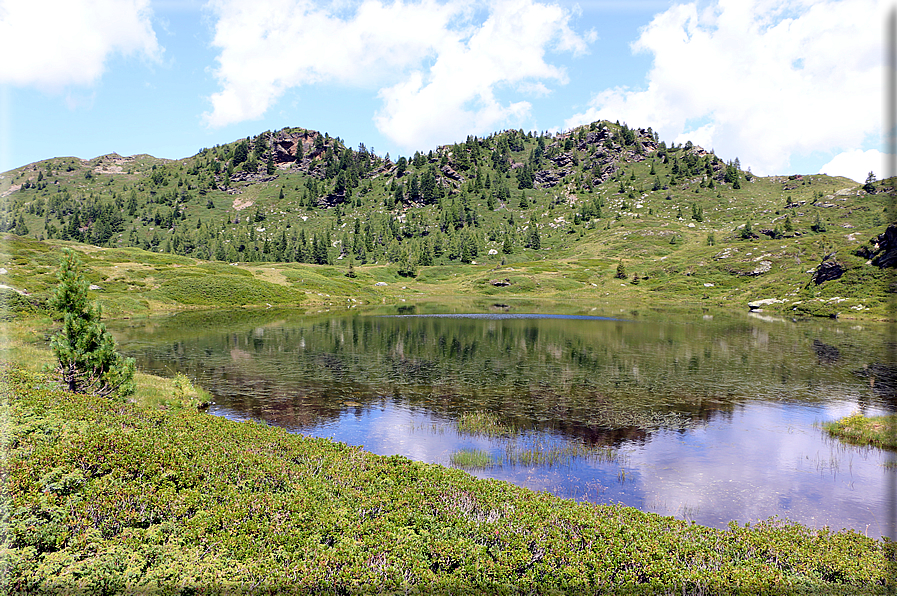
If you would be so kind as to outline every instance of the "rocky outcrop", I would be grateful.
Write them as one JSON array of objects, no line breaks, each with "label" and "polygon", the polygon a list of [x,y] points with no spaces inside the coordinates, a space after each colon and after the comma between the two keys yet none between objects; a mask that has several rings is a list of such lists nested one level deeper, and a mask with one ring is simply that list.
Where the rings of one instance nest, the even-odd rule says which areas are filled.
[{"label": "rocky outcrop", "polygon": [[550,159],[557,167],[561,168],[565,168],[573,165],[573,160],[571,156],[566,153],[561,154],[556,156]]},{"label": "rocky outcrop", "polygon": [[822,263],[818,266],[813,274],[812,281],[815,285],[820,285],[824,282],[839,279],[844,274],[844,266],[836,260],[834,252],[824,258]]},{"label": "rocky outcrop", "polygon": [[256,172],[236,171],[231,177],[231,182],[239,182],[258,183],[269,182],[275,180],[276,176]]},{"label": "rocky outcrop", "polygon": [[458,182],[463,181],[463,177],[455,170],[448,165],[444,165],[440,170],[445,177],[454,181]]},{"label": "rocky outcrop", "polygon": [[881,268],[890,267],[897,267],[897,224],[891,223],[884,232],[871,240],[869,241],[873,244],[872,255],[872,264]]},{"label": "rocky outcrop", "polygon": [[567,176],[569,172],[565,170],[558,171],[544,170],[540,170],[534,174],[534,185],[538,188],[550,188],[555,186],[560,183],[563,177]]},{"label": "rocky outcrop", "polygon": [[272,143],[272,148],[275,165],[294,162],[300,145],[302,146],[303,159],[308,160],[313,160],[323,155],[326,150],[326,144],[315,150],[315,141],[321,134],[315,131],[293,129],[293,131],[282,130],[275,134]]},{"label": "rocky outcrop", "polygon": [[342,203],[346,202],[345,192],[340,192],[338,193],[330,193],[317,199],[317,204],[319,208],[330,208]]}]

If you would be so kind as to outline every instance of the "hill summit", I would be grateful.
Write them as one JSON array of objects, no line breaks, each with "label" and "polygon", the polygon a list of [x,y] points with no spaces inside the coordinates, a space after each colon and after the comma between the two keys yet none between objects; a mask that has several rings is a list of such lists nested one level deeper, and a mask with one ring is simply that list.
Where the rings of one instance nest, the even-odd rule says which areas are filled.
[{"label": "hill summit", "polygon": [[[823,297],[826,285],[848,284],[839,294],[858,297],[864,292],[883,305],[884,281],[870,259],[889,220],[888,204],[894,181],[867,181],[866,185],[823,175],[755,176],[735,159],[725,160],[695,144],[666,144],[653,130],[600,120],[559,134],[507,130],[407,156],[378,156],[361,144],[355,149],[326,133],[299,128],[268,131],[177,160],[110,154],[88,160],[59,156],[4,173],[0,188],[5,201],[0,218],[0,231],[47,241],[70,241],[112,248],[130,248],[228,263],[304,263],[320,265],[391,266],[400,276],[425,278],[428,268],[487,266],[496,269],[534,261],[589,261],[646,290],[684,292],[699,300],[723,294],[714,288],[775,287],[779,300],[812,284]],[[816,284],[815,267],[835,262],[838,271]],[[696,289],[691,278],[699,273],[712,275]]]}]

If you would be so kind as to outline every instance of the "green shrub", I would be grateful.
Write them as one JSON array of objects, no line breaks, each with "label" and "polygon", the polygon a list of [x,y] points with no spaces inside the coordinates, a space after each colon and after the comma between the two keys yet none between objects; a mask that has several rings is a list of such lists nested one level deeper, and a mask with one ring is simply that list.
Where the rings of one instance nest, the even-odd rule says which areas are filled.
[{"label": "green shrub", "polygon": [[776,520],[718,530],[617,505],[586,505],[493,480],[481,480],[459,470],[393,457],[378,456],[329,440],[304,437],[261,424],[236,422],[184,409],[164,413],[55,389],[46,377],[12,369],[0,377],[5,432],[4,485],[5,506],[2,586],[15,593],[357,593],[372,588],[384,593],[670,594],[884,594],[896,579],[886,557],[892,543],[874,540],[852,531],[817,530]]}]

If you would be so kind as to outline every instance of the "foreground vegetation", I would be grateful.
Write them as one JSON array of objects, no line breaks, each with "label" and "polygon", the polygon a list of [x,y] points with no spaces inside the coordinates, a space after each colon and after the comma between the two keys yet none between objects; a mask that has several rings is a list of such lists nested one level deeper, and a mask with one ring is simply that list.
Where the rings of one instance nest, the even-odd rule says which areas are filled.
[{"label": "foreground vegetation", "polygon": [[468,593],[476,591],[515,593],[763,593],[885,593],[894,587],[893,542],[872,540],[852,531],[815,530],[774,520],[750,526],[717,530],[624,507],[580,504],[497,481],[477,479],[461,471],[396,457],[382,457],[324,439],[311,439],[255,423],[237,423],[184,408],[150,411],[125,402],[62,392],[43,375],[12,368],[3,375],[4,506],[2,583],[9,591],[39,593],[111,593],[115,592],[210,593],[301,591],[323,593]]}]

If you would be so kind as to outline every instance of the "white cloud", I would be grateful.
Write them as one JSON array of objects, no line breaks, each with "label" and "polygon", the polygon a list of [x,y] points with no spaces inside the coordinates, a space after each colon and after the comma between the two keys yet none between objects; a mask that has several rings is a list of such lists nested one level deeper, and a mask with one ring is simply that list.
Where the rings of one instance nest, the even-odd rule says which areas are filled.
[{"label": "white cloud", "polygon": [[95,83],[103,74],[106,60],[111,54],[120,53],[126,55],[137,53],[154,60],[160,57],[162,50],[158,43],[151,24],[150,0],[67,0],[55,3],[49,8],[46,3],[32,0],[0,0],[0,53],[4,58],[0,63],[0,83],[57,92],[70,85],[87,85]]},{"label": "white cloud", "polygon": [[869,172],[873,172],[879,179],[886,177],[885,166],[886,155],[877,150],[864,150],[855,149],[848,151],[841,152],[828,162],[819,168],[819,172],[835,176],[844,176],[859,182],[865,182]]},{"label": "white cloud", "polygon": [[471,1],[442,3],[432,0],[382,2],[378,0],[330,4],[301,0],[266,0],[251,3],[235,0],[214,0],[211,7],[218,17],[214,45],[221,49],[215,74],[222,89],[211,97],[212,110],[204,116],[208,124],[215,127],[260,117],[289,88],[322,83],[377,88],[383,104],[374,121],[380,131],[404,148],[418,148],[453,139],[458,135],[486,131],[503,122],[517,120],[527,115],[530,105],[524,101],[502,101],[496,94],[506,90],[522,93],[547,93],[544,81],[566,82],[565,70],[545,61],[547,51],[585,53],[588,42],[569,27],[570,11],[531,0],[494,0],[486,6]]},{"label": "white cloud", "polygon": [[[866,136],[880,134],[883,73],[883,30],[885,3],[878,0],[719,0],[708,5],[679,4],[655,16],[633,44],[631,50],[655,55],[644,89],[614,88],[595,94],[587,110],[568,119],[567,127],[599,119],[624,120],[633,126],[651,126],[665,139],[692,139],[704,146],[711,145],[724,158],[738,158],[760,175],[787,171],[792,155],[862,146]],[[688,121],[710,119],[701,129],[690,130]]]}]

